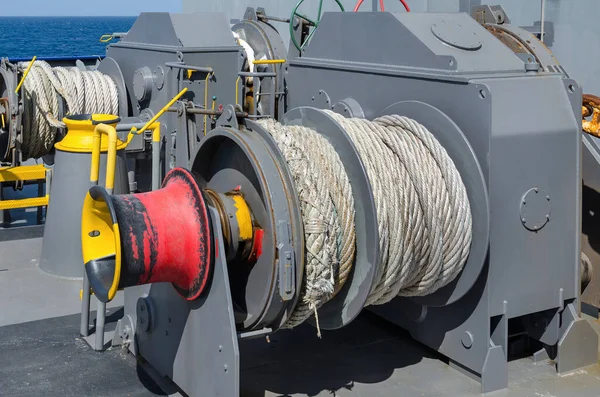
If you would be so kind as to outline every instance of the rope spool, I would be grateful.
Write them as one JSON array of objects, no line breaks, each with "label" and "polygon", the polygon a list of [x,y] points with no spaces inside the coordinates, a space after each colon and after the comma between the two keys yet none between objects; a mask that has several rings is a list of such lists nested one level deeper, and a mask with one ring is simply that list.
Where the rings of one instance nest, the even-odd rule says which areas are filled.
[{"label": "rope spool", "polygon": [[[354,118],[347,119],[332,112],[327,112],[343,127],[354,144],[364,164],[373,192],[378,224],[380,253],[375,280],[367,301],[367,305],[386,303],[396,296],[421,296],[430,294],[449,283],[460,273],[468,257],[472,236],[471,212],[466,190],[456,166],[443,147],[425,127],[411,119],[399,116],[385,116],[372,121]],[[316,131],[307,127],[282,125],[272,120],[262,120],[258,123],[271,133],[287,162],[299,195],[305,231],[306,250],[305,275],[300,301],[285,326],[289,329],[300,324],[314,312],[318,324],[317,309],[335,295],[343,285],[354,263],[354,217],[352,193],[347,174],[333,146]]]},{"label": "rope spool", "polygon": [[[65,115],[86,114],[111,114],[118,115],[118,93],[114,81],[109,77],[97,71],[82,71],[75,67],[69,68],[59,67],[53,68],[45,61],[35,61],[23,85],[23,96],[24,108],[22,146],[23,158],[38,158],[48,153],[55,142],[57,129],[66,127],[60,119]],[[62,99],[67,104],[63,116],[60,111]],[[30,63],[21,63],[20,68],[27,68]]]}]

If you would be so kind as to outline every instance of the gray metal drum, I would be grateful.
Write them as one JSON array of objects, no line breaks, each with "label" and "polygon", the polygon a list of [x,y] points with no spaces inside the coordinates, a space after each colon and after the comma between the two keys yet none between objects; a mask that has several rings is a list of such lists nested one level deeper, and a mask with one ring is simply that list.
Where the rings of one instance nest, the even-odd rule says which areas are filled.
[{"label": "gray metal drum", "polygon": [[[90,181],[91,153],[78,153],[56,150],[55,162],[42,246],[41,256],[39,266],[42,270],[52,275],[69,278],[82,278],[84,269],[82,257],[81,240],[81,217],[83,201],[86,194],[90,187]],[[126,161],[124,149],[117,152],[117,159],[115,173],[115,194],[128,193],[128,183]],[[106,153],[101,153],[100,176],[99,185],[104,186],[106,168]]]}]

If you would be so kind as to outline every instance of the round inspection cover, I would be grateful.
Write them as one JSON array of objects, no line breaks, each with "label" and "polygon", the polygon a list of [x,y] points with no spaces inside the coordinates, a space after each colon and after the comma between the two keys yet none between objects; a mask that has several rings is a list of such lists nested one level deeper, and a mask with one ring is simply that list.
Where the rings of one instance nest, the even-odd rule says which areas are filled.
[{"label": "round inspection cover", "polygon": [[452,282],[430,295],[410,298],[423,305],[428,306],[445,306],[457,301],[469,291],[479,276],[486,260],[489,244],[489,201],[486,182],[474,151],[459,127],[445,114],[438,109],[428,104],[418,101],[406,101],[394,104],[384,110],[381,115],[396,115],[405,116],[415,120],[427,128],[446,150],[458,169],[466,189],[472,213],[472,242],[469,256],[462,271]]},{"label": "round inspection cover", "polygon": [[431,25],[431,32],[436,38],[446,44],[459,49],[473,51],[480,49],[482,44],[476,32],[469,26],[463,26],[460,22],[441,20]]},{"label": "round inspection cover", "polygon": [[[291,314],[302,279],[302,269],[304,246],[298,206],[294,206],[289,197],[296,192],[289,192],[286,183],[281,176],[281,164],[277,164],[272,153],[261,136],[254,131],[248,130],[241,131],[229,128],[218,128],[202,141],[192,163],[192,171],[202,188],[209,188],[219,193],[225,193],[239,186],[258,226],[264,230],[263,252],[254,265],[243,262],[229,262],[228,268],[235,319],[238,330],[245,331],[267,327],[277,330],[287,319],[287,315]],[[292,249],[296,266],[290,267],[293,292],[290,297],[282,298],[280,287],[279,246]]]},{"label": "round inspection cover", "polygon": [[350,276],[339,293],[319,309],[319,324],[321,329],[338,329],[348,324],[362,311],[377,275],[379,251],[377,215],[370,183],[361,159],[354,145],[344,129],[330,116],[323,111],[310,107],[300,107],[292,110],[284,115],[283,123],[289,125],[302,125],[313,129],[321,134],[335,147],[348,175],[352,189],[355,203],[356,253],[355,262]]}]

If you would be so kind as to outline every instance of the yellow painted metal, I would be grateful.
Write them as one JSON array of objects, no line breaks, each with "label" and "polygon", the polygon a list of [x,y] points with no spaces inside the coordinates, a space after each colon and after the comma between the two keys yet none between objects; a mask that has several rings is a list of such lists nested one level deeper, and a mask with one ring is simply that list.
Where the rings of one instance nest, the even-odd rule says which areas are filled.
[{"label": "yellow painted metal", "polygon": [[21,166],[15,167],[10,167],[0,168],[0,182],[28,181],[39,180],[44,180],[46,177],[47,170],[42,163],[38,165]]},{"label": "yellow painted metal", "polygon": [[[117,127],[114,121],[118,120],[118,116],[106,114],[93,114],[89,120],[76,120],[64,117],[63,122],[66,124],[68,131],[65,137],[59,142],[55,144],[55,148],[64,152],[87,153],[91,153],[93,146],[93,138],[95,127],[91,120]],[[105,153],[108,149],[108,137],[101,137],[101,151]],[[119,140],[117,146],[117,150],[124,149],[128,143]]]},{"label": "yellow painted metal", "polygon": [[[79,294],[80,298],[80,302],[82,300],[83,296],[83,289],[80,289]],[[92,292],[90,288],[90,295],[94,295],[93,290]]]},{"label": "yellow painted metal", "polygon": [[[208,87],[209,79],[212,75],[212,73],[208,73],[205,79],[205,93],[204,108],[208,110]],[[208,115],[204,115],[204,133],[205,137],[207,133],[207,125]]]},{"label": "yellow painted metal", "polygon": [[233,194],[231,197],[237,210],[235,214],[239,229],[239,240],[246,241],[251,239],[253,235],[253,227],[251,213],[249,208],[246,202],[242,196],[238,194]]},{"label": "yellow painted metal", "polygon": [[108,135],[108,141],[107,162],[106,171],[106,178],[105,185],[106,189],[112,192],[114,185],[116,163],[117,143],[117,134],[114,125],[100,124],[95,127],[93,135],[93,141],[91,167],[90,177],[90,181],[93,184],[97,184],[99,177],[100,156],[101,150],[101,141],[102,135]]},{"label": "yellow painted metal", "polygon": [[18,93],[20,89],[31,69],[34,63],[37,58],[37,56],[34,56],[30,62],[29,65],[25,71],[16,89],[15,88],[15,93],[19,94]]},{"label": "yellow painted metal", "polygon": [[149,129],[150,129],[151,125],[155,123],[169,108],[185,94],[189,90],[186,88],[184,88],[173,98],[150,120],[139,130],[135,128],[135,127],[131,129],[130,134],[140,134]]},{"label": "yellow painted metal", "polygon": [[267,60],[255,60],[254,59],[253,64],[257,65],[264,64],[281,64],[286,62],[286,60],[284,59],[275,59],[271,60],[265,59]]},{"label": "yellow painted metal", "polygon": [[6,210],[24,208],[47,206],[49,201],[49,196],[47,195],[43,197],[38,197],[22,199],[12,200],[6,200],[0,201],[0,210]]},{"label": "yellow painted metal", "polygon": [[84,201],[82,215],[82,225],[81,232],[83,261],[85,265],[91,261],[114,256],[115,260],[115,265],[112,282],[108,294],[108,301],[112,300],[117,293],[120,280],[121,270],[121,252],[120,235],[118,223],[113,223],[111,215],[107,204],[102,200],[94,200],[88,191]]},{"label": "yellow painted metal", "polygon": [[[161,136],[160,123],[158,122],[154,122],[149,128],[152,132],[152,141],[155,142],[160,142]],[[153,155],[156,155],[154,152]]]}]

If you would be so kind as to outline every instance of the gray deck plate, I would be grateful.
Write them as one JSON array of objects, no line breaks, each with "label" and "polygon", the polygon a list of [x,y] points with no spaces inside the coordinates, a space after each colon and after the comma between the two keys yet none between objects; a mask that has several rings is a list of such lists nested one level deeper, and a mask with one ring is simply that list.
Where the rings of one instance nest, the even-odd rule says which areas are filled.
[{"label": "gray deck plate", "polygon": [[[116,349],[103,353],[95,353],[78,338],[80,281],[60,279],[46,274],[37,268],[41,239],[0,242],[0,396],[147,396],[159,392],[142,371],[137,371],[135,358]],[[368,313],[363,313],[349,326],[337,331],[324,332],[320,341],[314,328],[306,326],[272,335],[269,344],[263,339],[242,342],[242,397],[284,396],[403,397],[441,397],[480,396],[478,383],[452,369],[434,352],[413,341],[406,332]],[[509,389],[490,394],[490,396],[543,397],[596,397],[600,395],[600,369],[597,364],[559,377],[549,363],[534,364],[527,358],[509,363]],[[122,305],[122,295],[113,304]]]}]

